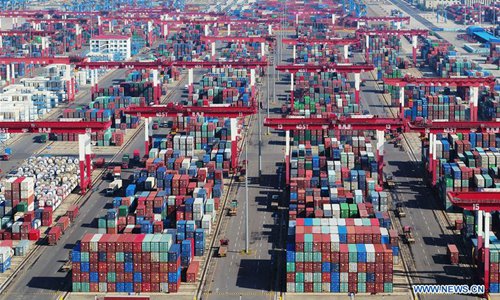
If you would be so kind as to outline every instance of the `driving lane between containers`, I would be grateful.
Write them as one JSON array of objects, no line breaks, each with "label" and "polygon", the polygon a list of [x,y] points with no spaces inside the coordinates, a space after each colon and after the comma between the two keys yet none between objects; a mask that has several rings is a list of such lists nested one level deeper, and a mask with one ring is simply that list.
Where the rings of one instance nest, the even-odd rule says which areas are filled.
[{"label": "driving lane between containers", "polygon": [[[214,257],[203,295],[203,299],[233,299],[241,295],[241,299],[269,299],[273,297],[274,292],[276,253],[272,246],[277,244],[280,225],[280,220],[270,206],[271,195],[279,194],[278,164],[283,163],[284,147],[284,139],[276,134],[265,135],[266,129],[262,126],[262,172],[259,178],[258,149],[259,141],[258,116],[255,115],[246,136],[248,149],[248,168],[247,172],[249,183],[249,254],[245,254],[245,182],[234,183],[238,186],[235,198],[238,202],[238,211],[236,216],[226,217],[216,241],[222,238],[227,238],[230,242],[227,257]],[[262,77],[263,84],[260,93],[264,109],[261,110],[261,125],[266,115],[267,77]],[[279,117],[281,102],[270,102],[271,117]],[[276,94],[285,97],[288,84],[276,84]],[[244,159],[244,148],[240,155]],[[274,75],[272,70],[270,76]]]}]

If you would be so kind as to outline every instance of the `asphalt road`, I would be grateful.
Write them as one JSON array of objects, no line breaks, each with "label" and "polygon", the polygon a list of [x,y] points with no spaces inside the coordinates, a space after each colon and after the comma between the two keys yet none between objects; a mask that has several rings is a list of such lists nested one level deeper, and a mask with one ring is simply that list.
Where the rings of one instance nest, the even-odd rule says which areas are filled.
[{"label": "asphalt road", "polygon": [[[5,291],[0,298],[8,300],[15,299],[31,299],[35,300],[44,299],[57,299],[65,292],[71,290],[71,279],[67,273],[58,272],[59,268],[63,265],[68,256],[68,251],[73,248],[76,242],[82,238],[85,233],[97,233],[97,219],[105,214],[107,209],[112,208],[111,203],[111,197],[105,197],[99,192],[104,190],[107,186],[108,182],[99,180],[93,191],[85,196],[85,200],[81,202],[80,214],[76,221],[62,237],[56,246],[43,246],[27,265],[29,267],[21,273]],[[137,135],[124,149],[123,153],[132,153],[134,149],[141,149],[142,154],[144,147],[144,129],[142,128]],[[180,99],[183,95],[182,89],[175,89],[168,99]],[[203,72],[199,71],[194,73],[194,80],[198,80]],[[183,87],[187,82],[187,76],[183,76],[186,77],[179,83],[179,87]],[[106,79],[111,83],[112,79],[123,77],[113,75]],[[121,161],[121,155],[117,155],[117,161]],[[99,84],[105,87],[106,80]]]},{"label": "asphalt road", "polygon": [[[384,146],[385,173],[394,177],[397,183],[396,191],[391,193],[394,200],[403,202],[407,217],[400,220],[401,226],[408,225],[414,229],[415,241],[409,248],[412,260],[411,264],[414,268],[410,269],[410,276],[414,284],[475,284],[471,278],[471,270],[449,264],[446,247],[449,243],[460,245],[460,238],[455,235],[450,235],[443,230],[438,220],[441,208],[438,203],[438,199],[425,184],[422,179],[424,175],[422,165],[414,161],[407,152],[402,151],[386,142]],[[381,102],[378,96],[378,92],[381,88],[370,73],[366,73],[361,76],[365,80],[365,85],[361,87],[361,96],[360,103],[363,110],[367,110],[372,114],[382,116],[392,117],[386,104]],[[433,297],[423,296],[422,299],[474,299],[474,297],[458,296],[459,295]],[[361,62],[365,59],[360,54],[355,54],[354,61]]]},{"label": "asphalt road", "polygon": [[[261,171],[259,174],[259,143],[258,116],[256,115],[250,127],[246,136],[248,144],[248,177],[249,253],[245,255],[245,182],[236,183],[237,189],[236,198],[239,204],[237,215],[232,217],[225,217],[217,241],[221,238],[228,238],[230,242],[227,257],[223,258],[215,257],[210,267],[202,299],[234,299],[239,296],[243,299],[270,299],[274,294],[278,258],[279,254],[277,243],[282,220],[270,207],[270,196],[276,194],[282,196],[280,191],[281,181],[281,176],[278,170],[282,164],[284,156],[284,134],[279,135],[272,131],[270,135],[266,135],[267,129],[262,126],[262,151]],[[261,110],[261,124],[266,116],[267,78],[262,77],[261,99],[265,110]],[[270,101],[270,117],[278,117],[282,101]],[[289,89],[287,83],[278,83],[276,87],[276,95],[286,100],[285,90]],[[270,71],[270,84],[275,72]],[[244,149],[241,156],[244,160]],[[273,92],[271,88],[270,97]]]},{"label": "asphalt road", "polygon": [[413,8],[407,3],[405,1],[397,0],[388,0],[391,2],[406,13],[421,23],[429,29],[431,29],[431,30],[436,27],[435,25],[428,20],[421,16],[420,15],[421,11],[417,9]]}]

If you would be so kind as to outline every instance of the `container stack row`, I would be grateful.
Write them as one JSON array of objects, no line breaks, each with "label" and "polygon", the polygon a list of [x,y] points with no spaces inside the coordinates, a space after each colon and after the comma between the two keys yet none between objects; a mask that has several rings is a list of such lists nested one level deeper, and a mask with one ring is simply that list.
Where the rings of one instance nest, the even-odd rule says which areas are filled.
[{"label": "container stack row", "polygon": [[318,74],[302,73],[296,73],[295,82],[296,86],[295,90],[294,105],[293,110],[302,115],[317,114],[323,112],[331,112],[344,115],[359,112],[359,106],[355,102],[350,83],[338,73],[323,72]]},{"label": "container stack row", "polygon": [[71,257],[72,265],[72,292],[79,292],[140,293],[161,292],[177,293],[181,280],[181,269],[182,245],[176,244],[175,236],[168,234],[86,234],[82,239],[73,249]]},{"label": "container stack row", "polygon": [[381,229],[376,219],[353,219],[357,226],[344,226],[341,219],[313,219],[308,218],[290,221],[288,230],[286,274],[287,292],[298,293],[393,293],[393,262],[394,249],[398,249],[398,238],[397,233]]},{"label": "container stack row", "polygon": [[[451,209],[452,206],[445,194],[450,191],[479,191],[490,188],[495,188],[500,187],[499,183],[498,169],[500,166],[500,153],[496,147],[500,144],[500,140],[496,134],[480,133],[470,133],[468,134],[448,134],[445,136],[438,136],[436,144],[436,158],[438,159],[436,171],[438,180],[437,185],[446,209]],[[428,147],[424,146],[424,160],[427,166],[429,161]]]}]

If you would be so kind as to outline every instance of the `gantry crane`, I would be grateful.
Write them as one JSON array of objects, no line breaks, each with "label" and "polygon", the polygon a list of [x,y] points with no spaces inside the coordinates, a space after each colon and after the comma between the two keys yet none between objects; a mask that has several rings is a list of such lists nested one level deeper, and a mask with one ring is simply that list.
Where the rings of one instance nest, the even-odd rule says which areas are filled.
[{"label": "gantry crane", "polygon": [[[490,249],[490,230],[491,212],[500,210],[500,193],[496,191],[483,191],[479,192],[448,192],[447,196],[452,204],[465,210],[476,211],[477,231],[477,256],[483,264],[483,278],[486,294],[488,294],[490,285],[490,271],[489,267],[490,261],[489,255]],[[484,232],[484,242],[483,239],[483,230]]]},{"label": "gantry crane", "polygon": [[290,130],[310,130],[333,129],[337,137],[340,138],[340,130],[362,130],[360,131],[372,130],[376,130],[376,151],[378,167],[378,175],[379,185],[382,186],[383,182],[383,177],[384,133],[387,131],[392,131],[403,126],[403,120],[392,118],[377,118],[373,116],[360,116],[342,117],[338,118],[334,116],[323,118],[303,118],[299,117],[287,118],[266,118],[263,125],[278,130],[285,130],[285,153],[286,183],[289,184],[290,180],[289,164],[290,162]]},{"label": "gantry crane", "polygon": [[297,39],[282,39],[282,44],[289,44],[293,45],[293,62],[296,62],[296,44],[315,45],[326,45],[343,46],[343,50],[344,59],[348,60],[349,45],[359,44],[361,40],[354,38],[340,38],[326,39],[304,38]]},{"label": "gantry crane", "polygon": [[349,16],[343,19],[346,21],[356,22],[356,26],[358,30],[360,27],[360,23],[373,22],[395,22],[398,30],[401,29],[401,23],[404,22],[407,24],[410,24],[410,17],[408,16],[404,17],[392,16],[374,16],[370,17],[366,16],[360,17],[355,17]]},{"label": "gantry crane", "polygon": [[234,170],[237,166],[237,162],[239,150],[237,147],[237,125],[236,118],[249,116],[257,112],[255,103],[248,107],[224,106],[213,106],[209,107],[201,106],[189,106],[175,105],[171,103],[167,105],[163,105],[144,107],[131,106],[124,110],[125,114],[133,115],[145,118],[145,154],[149,153],[151,138],[149,132],[149,126],[152,117],[160,117],[164,118],[168,117],[187,116],[196,116],[217,117],[230,118],[231,122],[231,166]]},{"label": "gantry crane", "polygon": [[247,37],[227,36],[201,36],[199,41],[206,43],[211,43],[211,56],[212,60],[215,60],[216,48],[216,41],[219,41],[231,43],[249,43],[256,42],[260,43],[261,49],[261,55],[265,60],[265,44],[268,39],[264,37]]},{"label": "gantry crane", "polygon": [[424,36],[424,37],[428,36],[429,32],[428,30],[418,29],[410,29],[404,30],[406,29],[394,30],[368,30],[360,29],[355,31],[358,37],[365,36],[366,41],[365,46],[365,58],[367,62],[369,59],[369,40],[370,36],[385,36],[383,37],[392,36],[411,36],[412,40],[412,53],[413,63],[416,64],[416,58],[418,42],[418,36]]},{"label": "gantry crane", "polygon": [[469,88],[470,96],[471,121],[477,121],[477,116],[479,92],[479,87],[488,87],[493,91],[495,84],[495,77],[477,78],[478,77],[457,78],[415,78],[408,75],[402,78],[384,78],[383,80],[385,84],[400,87],[400,94],[399,98],[400,104],[400,111],[401,117],[403,117],[404,111],[404,87],[409,85],[422,86],[447,87],[465,87]]},{"label": "gantry crane", "polygon": [[375,69],[374,65],[370,64],[329,64],[323,65],[303,64],[296,64],[292,65],[278,65],[275,70],[290,73],[291,77],[291,106],[293,109],[294,101],[294,77],[297,72],[313,72],[317,73],[322,72],[335,72],[339,73],[346,74],[354,73],[355,85],[355,100],[356,104],[359,104],[360,96],[360,88],[361,78],[360,73],[365,72],[371,71]]},{"label": "gantry crane", "polygon": [[78,18],[70,19],[66,18],[64,14],[62,19],[44,19],[32,18],[25,20],[31,23],[32,27],[38,30],[41,30],[41,24],[49,24],[49,30],[55,33],[54,28],[54,24],[62,24],[66,26],[69,24],[73,24],[75,33],[75,48],[80,49],[83,43],[82,32],[82,28],[90,30],[89,25],[88,19],[84,18]]},{"label": "gantry crane", "polygon": [[24,63],[28,65],[40,65],[44,66],[52,64],[64,64],[66,67],[65,73],[66,89],[67,95],[70,102],[74,101],[76,93],[76,79],[70,76],[71,70],[69,57],[0,57],[0,65],[6,65],[6,76],[5,80],[9,82],[15,78],[15,71],[14,73],[15,64]]},{"label": "gantry crane", "polygon": [[[285,158],[287,163],[289,162],[289,130],[310,130],[333,129],[338,139],[341,130],[373,130],[377,131],[377,143],[378,171],[380,176],[382,173],[383,159],[384,132],[388,131],[395,132],[416,132],[422,135],[429,135],[430,145],[430,156],[429,170],[433,175],[433,182],[436,182],[435,172],[437,160],[435,153],[436,137],[437,133],[482,131],[489,132],[500,132],[498,122],[462,122],[410,121],[399,118],[380,118],[369,115],[365,116],[338,117],[333,115],[319,118],[306,118],[297,116],[286,118],[266,118],[263,125],[279,130],[285,130],[286,136]],[[382,175],[378,178],[382,181]],[[289,181],[289,177],[287,177],[287,184]]]},{"label": "gantry crane", "polygon": [[[245,68],[250,69],[250,85],[252,89],[252,95],[255,95],[255,86],[256,74],[255,69],[260,67],[262,68],[267,66],[267,61],[263,60],[253,61],[242,61],[234,62],[228,61],[222,62],[216,61],[212,62],[204,61],[171,61],[159,59],[152,62],[136,62],[132,61],[114,62],[97,62],[81,61],[76,63],[76,68],[85,69],[91,69],[96,70],[101,68],[105,68],[109,69],[114,68],[141,69],[149,69],[153,71],[154,102],[155,104],[159,104],[160,93],[161,95],[158,77],[158,69],[170,67],[188,68],[188,84],[189,94],[191,94],[193,90],[193,70],[196,68],[210,68],[214,67],[225,68],[231,67],[236,68]],[[95,71],[95,74],[91,73],[91,80],[92,90],[97,90],[97,82],[96,78],[97,74]]]},{"label": "gantry crane", "polygon": [[81,193],[85,194],[87,189],[91,187],[91,174],[92,170],[91,165],[91,148],[90,133],[95,132],[103,131],[111,127],[111,121],[105,122],[92,122],[83,121],[77,122],[60,120],[58,121],[34,121],[30,122],[16,121],[0,121],[0,132],[5,133],[38,133],[67,133],[78,134],[79,150],[80,184]]}]

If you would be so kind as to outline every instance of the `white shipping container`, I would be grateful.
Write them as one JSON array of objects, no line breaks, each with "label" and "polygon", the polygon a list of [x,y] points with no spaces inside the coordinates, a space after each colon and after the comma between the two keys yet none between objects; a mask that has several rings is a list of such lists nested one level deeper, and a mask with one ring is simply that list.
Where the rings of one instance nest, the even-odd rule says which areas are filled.
[{"label": "white shipping container", "polygon": [[92,252],[98,252],[98,243],[102,236],[102,234],[95,234],[90,241],[89,245],[91,253]]}]

